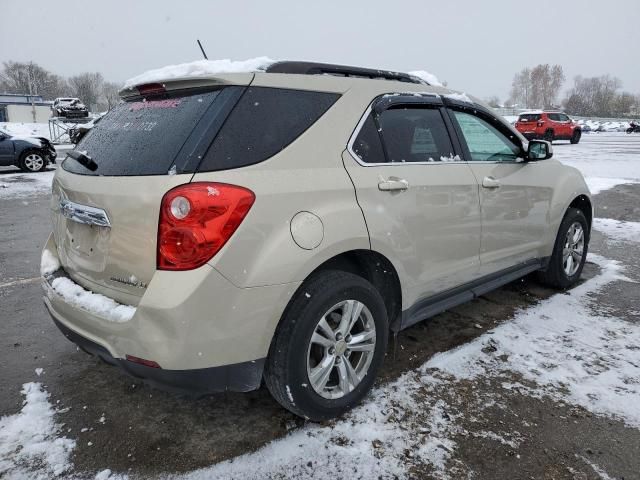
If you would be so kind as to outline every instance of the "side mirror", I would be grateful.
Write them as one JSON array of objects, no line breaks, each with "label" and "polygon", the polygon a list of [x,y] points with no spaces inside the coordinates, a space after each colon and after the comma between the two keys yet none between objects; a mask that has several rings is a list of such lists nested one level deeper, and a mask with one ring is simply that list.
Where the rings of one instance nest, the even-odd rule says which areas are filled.
[{"label": "side mirror", "polygon": [[552,146],[549,142],[541,140],[529,140],[528,146],[526,160],[531,161],[545,160],[546,159],[552,158],[553,154]]}]

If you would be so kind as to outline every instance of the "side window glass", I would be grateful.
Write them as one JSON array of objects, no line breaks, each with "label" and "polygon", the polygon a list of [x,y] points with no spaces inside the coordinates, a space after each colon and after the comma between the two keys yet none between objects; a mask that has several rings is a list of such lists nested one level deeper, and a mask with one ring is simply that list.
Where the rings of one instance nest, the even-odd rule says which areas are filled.
[{"label": "side window glass", "polygon": [[486,121],[474,115],[459,111],[454,111],[454,115],[459,125],[469,150],[472,161],[515,161],[520,155],[520,148],[516,145],[506,136],[492,125]]},{"label": "side window glass", "polygon": [[378,118],[381,133],[388,157],[387,161],[392,163],[433,162],[441,162],[460,161],[459,157],[455,155],[451,141],[443,119],[439,109],[427,108],[394,108],[382,112]]},{"label": "side window glass", "polygon": [[199,167],[200,172],[222,170],[252,165],[263,161],[277,154],[300,136],[320,118],[337,100],[339,95],[331,93],[263,87],[249,87],[229,115]]},{"label": "side window glass", "polygon": [[357,156],[365,163],[382,163],[386,162],[382,145],[372,113],[367,118],[354,142],[352,149]]}]

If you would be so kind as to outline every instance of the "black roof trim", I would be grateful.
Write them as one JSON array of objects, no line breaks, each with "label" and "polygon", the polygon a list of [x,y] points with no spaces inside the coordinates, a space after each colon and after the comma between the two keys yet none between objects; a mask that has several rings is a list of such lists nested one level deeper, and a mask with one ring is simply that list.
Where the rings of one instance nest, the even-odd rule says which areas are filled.
[{"label": "black roof trim", "polygon": [[402,82],[429,85],[426,81],[406,73],[375,69],[341,65],[310,62],[288,61],[280,61],[272,64],[266,68],[265,72],[270,73],[304,74],[309,75],[322,75],[322,74],[352,77],[393,80]]}]

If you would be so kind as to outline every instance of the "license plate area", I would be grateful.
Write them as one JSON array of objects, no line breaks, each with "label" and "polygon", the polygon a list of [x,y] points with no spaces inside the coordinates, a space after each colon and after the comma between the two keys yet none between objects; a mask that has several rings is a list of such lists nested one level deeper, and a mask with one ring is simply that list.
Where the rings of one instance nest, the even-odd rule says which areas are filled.
[{"label": "license plate area", "polygon": [[77,222],[66,218],[63,245],[63,249],[70,264],[74,266],[76,270],[83,271],[87,271],[99,273],[104,271],[106,266],[106,261],[108,257],[110,228],[100,227]]}]

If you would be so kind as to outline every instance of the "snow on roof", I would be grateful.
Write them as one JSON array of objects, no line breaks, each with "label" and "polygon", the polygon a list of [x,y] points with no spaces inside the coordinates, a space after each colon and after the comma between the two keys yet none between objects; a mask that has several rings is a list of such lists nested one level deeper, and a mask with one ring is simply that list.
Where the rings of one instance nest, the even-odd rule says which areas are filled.
[{"label": "snow on roof", "polygon": [[170,65],[156,69],[150,70],[141,74],[131,78],[125,82],[124,88],[130,88],[138,85],[191,77],[206,77],[224,73],[235,73],[252,72],[263,70],[275,61],[268,57],[263,56],[241,61],[233,61],[229,59],[211,60],[202,60],[174,65]]},{"label": "snow on roof", "polygon": [[424,70],[417,70],[409,72],[408,73],[425,81],[429,84],[433,86],[443,86],[436,76]]},{"label": "snow on roof", "polygon": [[529,110],[531,111],[526,111],[520,112],[519,116],[520,115],[528,115],[539,114],[537,115],[544,113],[542,110]]},{"label": "snow on roof", "polygon": [[453,93],[445,94],[444,96],[450,99],[468,103],[475,103],[466,95],[467,94],[463,92],[461,93]]}]

